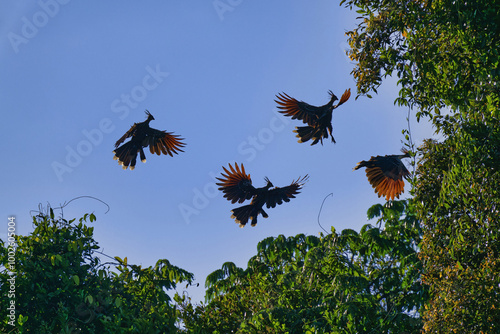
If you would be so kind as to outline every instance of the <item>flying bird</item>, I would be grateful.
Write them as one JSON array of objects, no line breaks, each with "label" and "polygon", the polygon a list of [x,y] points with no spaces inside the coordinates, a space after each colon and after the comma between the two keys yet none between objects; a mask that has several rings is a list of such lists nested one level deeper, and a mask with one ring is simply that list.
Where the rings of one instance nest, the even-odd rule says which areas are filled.
[{"label": "flying bird", "polygon": [[267,177],[264,179],[267,183],[264,187],[256,188],[252,185],[252,181],[249,174],[246,173],[242,163],[240,168],[236,162],[234,167],[229,163],[229,170],[223,167],[226,174],[222,173],[223,178],[216,178],[221,182],[216,184],[221,187],[217,188],[224,193],[224,197],[233,203],[242,203],[246,200],[251,199],[251,203],[232,210],[232,216],[239,225],[239,227],[244,227],[250,218],[252,227],[257,224],[257,218],[260,213],[266,219],[268,215],[263,208],[264,204],[268,208],[274,208],[277,204],[280,205],[284,202],[288,202],[298,194],[303,185],[308,179],[307,175],[292,182],[289,186],[283,187],[275,187]]},{"label": "flying bird", "polygon": [[[171,132],[162,131],[154,129],[149,126],[150,121],[156,119],[146,110],[147,119],[143,122],[133,124],[129,130],[115,143],[115,150],[112,152],[115,153],[114,160],[118,160],[118,163],[125,169],[130,166],[130,170],[135,169],[137,155],[139,152],[142,163],[147,161],[144,153],[143,148],[149,146],[150,152],[158,155],[162,154],[173,156],[172,152],[178,155],[178,151],[185,152],[180,148],[185,146],[183,139]],[[119,147],[117,147],[129,137],[131,140]]]},{"label": "flying bird", "polygon": [[333,110],[347,101],[351,96],[350,88],[343,93],[339,102],[335,106],[334,103],[338,98],[330,89],[329,93],[331,97],[330,101],[326,104],[319,107],[310,105],[305,102],[296,100],[285,93],[281,93],[275,96],[278,98],[275,101],[278,105],[279,112],[294,119],[302,120],[308,126],[297,126],[294,131],[299,139],[299,143],[307,142],[312,139],[311,145],[315,145],[320,141],[323,145],[323,138],[328,138],[329,134],[333,143],[336,143],[332,133],[332,116]]},{"label": "flying bird", "polygon": [[389,155],[372,157],[367,161],[361,161],[354,167],[354,171],[366,166],[366,174],[370,183],[378,195],[378,197],[385,196],[386,200],[398,198],[401,193],[404,192],[404,184],[403,177],[408,178],[410,174],[401,159],[410,157],[409,151],[405,149],[402,149],[402,155]]}]

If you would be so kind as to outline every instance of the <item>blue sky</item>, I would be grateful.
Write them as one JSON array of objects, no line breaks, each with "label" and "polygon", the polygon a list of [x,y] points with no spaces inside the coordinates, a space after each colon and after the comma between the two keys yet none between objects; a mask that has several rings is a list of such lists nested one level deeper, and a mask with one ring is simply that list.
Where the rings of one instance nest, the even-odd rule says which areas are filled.
[{"label": "blue sky", "polygon": [[[0,238],[5,239],[9,215],[15,215],[18,234],[28,234],[32,229],[30,211],[38,208],[39,203],[55,207],[78,196],[93,196],[107,203],[111,209],[96,201],[81,198],[64,208],[65,219],[77,218],[88,212],[96,213],[95,237],[106,254],[128,258],[129,262],[148,266],[163,258],[194,274],[201,287],[191,287],[186,291],[195,301],[203,298],[205,277],[229,260],[244,268],[249,258],[255,254],[257,242],[269,236],[305,234],[316,235],[321,231],[316,219],[322,202],[327,195],[320,222],[328,231],[331,225],[339,231],[348,227],[357,230],[366,223],[366,211],[372,204],[383,203],[372,190],[363,171],[351,171],[357,162],[371,156],[399,153],[408,110],[393,105],[397,94],[395,80],[387,80],[373,99],[362,97],[355,101],[355,83],[350,73],[354,65],[345,56],[347,30],[354,28],[356,14],[330,0],[263,2],[242,0],[196,1],[151,1],[147,2],[44,0],[36,2],[20,2],[11,0],[0,3],[0,97],[3,120],[0,124],[3,141],[2,188],[0,203],[5,228],[0,229]],[[298,177],[309,173],[310,180],[296,199],[268,211],[269,219],[259,218],[258,226],[241,228],[229,216],[234,206],[215,190],[214,179],[232,161],[243,163],[255,186],[263,186],[265,175],[277,186],[285,186]],[[329,88],[339,96],[348,88],[354,93],[350,100],[333,113],[333,129],[337,144],[326,142],[322,145],[299,144],[292,131],[299,123],[276,113],[275,95],[281,91],[314,105],[327,103]],[[155,115],[151,127],[180,134],[187,144],[185,152],[173,157],[147,155],[147,163],[138,162],[135,171],[123,170],[113,158],[114,143],[133,123],[145,120],[145,108]],[[434,133],[430,125],[412,120],[412,132],[417,144]]]}]

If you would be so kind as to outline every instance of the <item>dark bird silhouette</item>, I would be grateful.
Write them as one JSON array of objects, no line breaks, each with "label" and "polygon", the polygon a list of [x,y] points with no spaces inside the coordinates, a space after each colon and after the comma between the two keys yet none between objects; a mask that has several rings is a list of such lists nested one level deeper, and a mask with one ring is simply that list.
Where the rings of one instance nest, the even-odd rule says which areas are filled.
[{"label": "dark bird silhouette", "polygon": [[252,199],[250,204],[232,210],[232,216],[239,225],[239,227],[244,227],[250,218],[252,227],[257,224],[257,218],[260,213],[266,219],[268,215],[263,208],[264,204],[268,208],[272,208],[285,202],[289,202],[291,198],[294,198],[308,178],[307,175],[294,181],[288,186],[280,188],[274,186],[266,176],[265,180],[267,183],[264,187],[256,188],[252,185],[252,181],[249,174],[246,174],[243,164],[241,164],[241,169],[236,162],[234,168],[229,164],[229,170],[223,167],[226,174],[222,173],[223,178],[216,178],[221,182],[216,184],[221,187],[217,188],[224,193],[224,197],[233,203],[243,203],[245,200]]},{"label": "dark bird silhouette", "polygon": [[385,196],[386,200],[398,198],[401,193],[404,192],[404,184],[403,177],[408,178],[410,174],[401,159],[410,157],[409,151],[405,149],[402,149],[402,155],[389,155],[372,157],[367,161],[361,161],[353,168],[356,170],[366,166],[366,174],[370,183],[378,195],[378,197]]},{"label": "dark bird silhouette", "polygon": [[344,103],[349,99],[351,94],[350,89],[347,89],[341,97],[340,101],[335,106],[334,103],[338,99],[335,94],[331,91],[328,92],[331,97],[330,101],[326,104],[319,107],[310,105],[305,102],[297,100],[284,93],[276,94],[277,100],[274,100],[278,105],[279,112],[294,119],[302,120],[308,126],[298,126],[294,131],[299,139],[299,143],[307,142],[312,139],[311,145],[315,145],[320,141],[323,145],[323,138],[328,138],[329,133],[333,143],[336,143],[332,133],[332,116],[333,110]]},{"label": "dark bird silhouette", "polygon": [[[170,132],[162,131],[154,129],[149,126],[150,121],[155,119],[146,109],[147,120],[143,122],[133,124],[129,130],[115,143],[114,158],[125,169],[130,166],[130,170],[135,169],[137,155],[139,152],[142,163],[147,161],[144,153],[143,148],[149,146],[150,151],[153,155],[155,153],[158,155],[162,154],[173,156],[172,152],[178,155],[178,151],[182,152],[184,151],[180,148],[186,146],[178,135],[174,135]],[[118,146],[125,141],[129,136],[131,140],[119,147]]]}]

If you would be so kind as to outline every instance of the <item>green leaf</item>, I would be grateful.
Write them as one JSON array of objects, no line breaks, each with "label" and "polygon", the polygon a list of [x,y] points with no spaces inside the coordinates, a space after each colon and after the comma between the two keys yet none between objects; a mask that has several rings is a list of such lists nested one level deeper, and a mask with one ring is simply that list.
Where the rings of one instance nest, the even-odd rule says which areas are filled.
[{"label": "green leaf", "polygon": [[90,304],[93,304],[94,300],[92,296],[91,295],[87,295],[86,297],[86,301]]}]

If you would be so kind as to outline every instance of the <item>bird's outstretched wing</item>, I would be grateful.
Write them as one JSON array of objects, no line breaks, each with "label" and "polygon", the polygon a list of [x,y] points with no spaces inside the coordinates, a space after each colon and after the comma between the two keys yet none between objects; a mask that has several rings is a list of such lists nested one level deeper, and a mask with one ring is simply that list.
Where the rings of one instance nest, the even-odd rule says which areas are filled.
[{"label": "bird's outstretched wing", "polygon": [[305,102],[299,101],[285,93],[280,93],[276,96],[277,100],[274,101],[278,104],[279,112],[294,119],[298,119],[312,126],[316,124],[317,120],[320,115],[319,107],[313,106]]},{"label": "bird's outstretched wing", "polygon": [[135,132],[137,127],[137,123],[134,123],[128,131],[119,139],[118,140],[115,144],[115,148],[119,148],[117,147],[122,143],[128,138],[132,136],[133,136],[134,132]]},{"label": "bird's outstretched wing", "polygon": [[217,188],[224,193],[224,197],[233,203],[242,203],[246,200],[252,198],[255,193],[255,188],[253,187],[251,179],[249,174],[246,174],[243,164],[241,164],[241,169],[236,162],[234,167],[229,163],[229,170],[224,167],[223,168],[226,174],[222,173],[223,178],[218,178],[216,179],[222,182],[216,184],[221,187]]},{"label": "bird's outstretched wing", "polygon": [[178,151],[184,152],[181,148],[185,146],[185,143],[182,142],[183,138],[181,139],[179,135],[175,135],[171,132],[162,131],[151,128],[148,128],[144,139],[142,144],[144,147],[149,146],[150,151],[153,155],[155,153],[158,155],[162,154],[173,156],[173,153],[178,154]]},{"label": "bird's outstretched wing", "polygon": [[293,181],[289,186],[283,187],[277,187],[272,189],[267,193],[266,204],[267,208],[273,208],[277,205],[281,205],[284,202],[289,202],[291,198],[295,198],[295,195],[300,193],[299,191],[308,179],[308,174],[302,178],[297,178],[299,179]]},{"label": "bird's outstretched wing", "polygon": [[337,107],[348,101],[351,95],[350,87],[348,90],[347,88],[341,97],[341,98],[339,102],[336,106]]},{"label": "bird's outstretched wing", "polygon": [[366,167],[366,174],[370,183],[375,190],[376,193],[378,193],[378,197],[385,196],[387,200],[397,198],[404,190],[404,183],[403,178],[407,178],[410,174],[398,156],[378,156],[374,157],[372,156],[369,161],[360,161],[354,169],[358,169],[362,167]]}]

